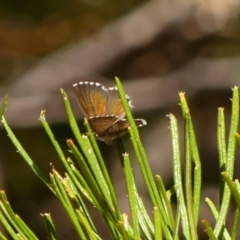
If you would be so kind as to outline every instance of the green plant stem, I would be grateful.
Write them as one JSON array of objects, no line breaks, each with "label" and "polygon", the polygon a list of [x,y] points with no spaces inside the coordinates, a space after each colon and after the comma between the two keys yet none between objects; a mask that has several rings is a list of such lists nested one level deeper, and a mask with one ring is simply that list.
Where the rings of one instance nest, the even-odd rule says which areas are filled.
[{"label": "green plant stem", "polygon": [[57,240],[57,236],[55,227],[50,214],[41,214],[42,218],[43,217],[46,229],[47,229],[48,237],[47,239],[50,240]]},{"label": "green plant stem", "polygon": [[[219,214],[215,206],[212,201],[208,198],[205,199],[205,200],[208,205],[208,206],[210,209],[216,221],[218,219],[219,215]],[[225,226],[224,227],[223,231],[224,237],[224,239],[227,240],[231,240],[231,239],[230,235]]]},{"label": "green plant stem", "polygon": [[197,228],[199,215],[200,208],[201,194],[202,176],[201,163],[198,150],[197,143],[194,131],[193,123],[192,122],[189,108],[187,102],[185,98],[185,94],[182,92],[179,93],[180,100],[180,104],[181,106],[184,119],[189,122],[189,126],[190,142],[191,159],[194,163],[193,180],[194,178],[193,185],[193,212],[195,221],[195,225]]},{"label": "green plant stem", "polygon": [[139,218],[139,214],[141,214],[139,211],[137,199],[137,196],[135,184],[130,163],[129,155],[126,153],[123,155],[124,171],[126,181],[128,196],[129,204],[132,218],[133,226],[133,231],[135,236],[140,239],[140,233]]},{"label": "green plant stem", "polygon": [[53,169],[53,174],[50,174],[50,178],[52,182],[53,186],[58,198],[61,202],[65,209],[79,237],[83,240],[87,240],[83,231],[78,221],[74,210],[72,206],[68,196],[61,181],[62,181],[61,178],[57,172]]},{"label": "green plant stem", "polygon": [[238,209],[237,209],[234,216],[234,220],[232,230],[231,236],[231,240],[235,240],[237,239],[237,235],[238,231],[237,231],[238,229],[240,217],[240,210]]},{"label": "green plant stem", "polygon": [[30,157],[24,149],[12,131],[7,123],[7,122],[4,116],[2,116],[2,122],[6,131],[7,132],[9,137],[16,148],[18,152],[23,158],[25,161],[36,175],[45,183],[52,192],[52,190],[51,185],[49,181],[36,165],[34,163]]},{"label": "green plant stem", "polygon": [[161,225],[163,226],[163,230],[166,239],[172,239],[169,229],[173,229],[174,227],[174,223],[170,222],[164,210],[162,203],[158,194],[157,188],[153,177],[145,151],[142,145],[136,125],[131,113],[125,93],[121,84],[118,78],[115,78],[116,84],[119,92],[120,98],[123,104],[129,124],[130,124],[129,131],[131,138],[140,168],[145,182],[151,199],[154,205],[158,207],[161,213],[161,221],[165,224]]},{"label": "green plant stem", "polygon": [[[120,221],[122,218],[118,205],[116,194],[114,190],[113,186],[106,168],[104,162],[104,161],[99,150],[94,137],[87,122],[84,123],[87,128],[91,144],[92,144],[93,150],[96,155],[98,162],[100,165],[101,170],[103,173],[103,178],[100,178],[106,182],[106,183],[100,185],[103,187],[102,185],[107,186],[105,191],[103,192],[109,191],[110,197],[110,199],[106,196],[109,201],[110,205],[113,205],[115,216],[116,221]],[[89,148],[87,148],[83,138],[79,129],[72,111],[70,103],[68,99],[67,95],[63,89],[61,89],[61,94],[62,92],[65,107],[69,121],[70,126],[75,137],[81,149],[86,157],[87,159],[89,156]]]},{"label": "green plant stem", "polygon": [[180,208],[179,208],[181,216],[182,224],[182,228],[184,235],[186,239],[191,239],[190,236],[189,223],[187,211],[184,196],[182,182],[182,178],[181,161],[180,156],[181,156],[179,143],[179,139],[177,121],[174,115],[170,114],[168,116],[170,120],[170,127],[172,138],[173,161],[174,171],[173,169],[174,176],[174,180],[176,187],[176,194],[178,202]]},{"label": "green plant stem", "polygon": [[162,180],[161,176],[157,175],[156,177],[156,181],[159,193],[159,194],[161,197],[164,207],[165,210],[169,219],[173,219],[170,221],[174,222],[175,221],[173,215],[171,204],[170,198],[169,200],[168,198],[164,184]]},{"label": "green plant stem", "polygon": [[[231,120],[229,136],[228,140],[227,153],[226,171],[229,177],[232,179],[233,175],[234,166],[235,152],[236,144],[235,139],[235,135],[237,131],[239,122],[239,91],[238,87],[234,87],[233,89],[232,108]],[[219,213],[219,217],[217,221],[215,226],[214,231],[215,236],[219,237],[220,234],[224,225],[229,206],[231,193],[229,188],[227,184],[224,184],[223,197],[221,204]]]},{"label": "green plant stem", "polygon": [[[225,126],[224,109],[222,108],[218,108],[218,129],[217,133],[218,145],[219,161],[220,169],[221,172],[226,171],[227,155],[226,143],[225,134]],[[225,184],[223,179],[221,177],[220,182],[220,199],[224,198],[223,197],[223,193],[224,187]]]},{"label": "green plant stem", "polygon": [[5,112],[7,105],[8,101],[8,97],[7,94],[4,98],[2,105],[0,108],[0,121]]},{"label": "green plant stem", "polygon": [[160,212],[157,208],[158,207],[154,207],[154,212],[153,210],[154,216],[154,230],[155,228],[154,234],[154,238],[155,240],[159,240],[163,239],[162,234],[161,227]]},{"label": "green plant stem", "polygon": [[205,231],[210,239],[211,240],[218,240],[214,234],[214,233],[210,225],[209,226],[209,222],[206,220],[204,220],[202,221],[206,229],[205,230]]},{"label": "green plant stem", "polygon": [[191,236],[191,240],[196,240],[198,239],[197,235],[196,228],[194,221],[193,205],[192,188],[192,166],[191,151],[191,147],[190,140],[191,142],[190,135],[190,117],[188,113],[185,119],[185,134],[184,132],[185,143],[185,189],[186,209],[187,207],[188,218]]}]

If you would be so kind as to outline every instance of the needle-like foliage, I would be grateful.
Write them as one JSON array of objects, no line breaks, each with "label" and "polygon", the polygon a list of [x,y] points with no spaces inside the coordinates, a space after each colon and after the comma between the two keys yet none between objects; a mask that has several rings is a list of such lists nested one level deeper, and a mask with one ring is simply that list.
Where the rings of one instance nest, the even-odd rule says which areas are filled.
[{"label": "needle-like foliage", "polygon": [[[125,93],[120,81],[116,77],[116,84],[126,113],[126,117],[130,125],[129,131],[132,144],[152,205],[152,212],[148,212],[137,189],[135,176],[132,170],[131,157],[126,151],[122,139],[117,139],[116,144],[125,180],[130,210],[129,216],[121,212],[115,190],[104,161],[95,138],[87,121],[85,123],[87,135],[82,134],[78,127],[65,91],[61,89],[64,104],[71,128],[76,140],[68,139],[65,146],[69,148],[69,155],[65,154],[54,135],[46,119],[45,112],[41,111],[40,120],[53,147],[65,168],[65,174],[62,175],[53,167],[48,177],[38,168],[19,142],[5,119],[4,114],[7,104],[7,97],[5,98],[0,111],[1,123],[18,152],[36,175],[46,186],[59,201],[66,212],[80,240],[89,239],[102,239],[97,230],[96,223],[92,219],[85,204],[86,199],[98,210],[106,224],[113,239],[154,239],[159,240],[163,239],[172,240],[178,239],[195,240],[199,239],[198,225],[203,224],[209,239],[237,239],[240,213],[240,185],[238,180],[233,180],[234,167],[236,146],[240,147],[240,136],[237,132],[239,121],[239,90],[236,86],[232,90],[232,113],[228,139],[224,138],[226,130],[223,107],[218,109],[217,130],[216,136],[218,144],[219,158],[219,170],[224,169],[219,187],[220,204],[219,208],[207,197],[206,202],[216,220],[215,226],[211,226],[207,219],[199,219],[202,177],[201,163],[191,115],[184,93],[179,93],[180,101],[184,123],[184,148],[180,149],[179,131],[178,121],[172,112],[168,114],[169,123],[172,142],[172,150],[174,185],[170,190],[166,188],[160,176],[153,176],[147,155],[144,149],[139,132],[131,113]],[[12,209],[4,192],[0,191],[0,221],[11,239],[26,239],[33,240],[38,238]],[[58,239],[57,229],[50,214],[42,214],[48,238],[53,240]],[[226,224],[231,196],[235,201],[235,215],[232,228],[227,230]],[[0,239],[9,239],[4,234],[0,232]],[[172,203],[172,195],[176,195],[177,203]]]}]

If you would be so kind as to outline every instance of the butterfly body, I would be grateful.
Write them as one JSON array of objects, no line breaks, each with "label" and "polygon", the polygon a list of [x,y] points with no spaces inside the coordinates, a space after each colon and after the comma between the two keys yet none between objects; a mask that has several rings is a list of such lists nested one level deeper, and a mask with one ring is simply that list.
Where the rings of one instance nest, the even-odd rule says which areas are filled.
[{"label": "butterfly body", "polygon": [[[93,131],[98,139],[104,141],[108,144],[111,144],[114,139],[120,137],[128,132],[129,123],[125,118],[125,112],[116,87],[110,88],[105,88],[102,84],[94,82],[88,82],[80,82],[73,85],[75,95],[77,99],[81,109],[85,117],[88,121]],[[146,125],[146,121],[142,119],[135,119],[136,125],[140,127],[141,126]],[[126,96],[130,107],[132,107],[130,99],[126,94]]]}]

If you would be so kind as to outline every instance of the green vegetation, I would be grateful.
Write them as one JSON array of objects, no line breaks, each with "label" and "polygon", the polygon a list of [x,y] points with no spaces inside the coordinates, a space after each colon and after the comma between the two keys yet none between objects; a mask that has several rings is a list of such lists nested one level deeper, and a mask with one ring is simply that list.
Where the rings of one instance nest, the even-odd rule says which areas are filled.
[{"label": "green vegetation", "polygon": [[[70,126],[77,142],[70,139],[66,141],[70,152],[69,156],[65,156],[53,134],[46,120],[44,110],[40,115],[40,120],[52,144],[64,166],[66,171],[63,176],[53,167],[48,177],[44,175],[25,151],[13,133],[4,117],[4,113],[7,103],[6,97],[0,110],[1,122],[15,147],[31,169],[45,184],[60,202],[67,213],[80,239],[102,239],[98,234],[94,223],[83,200],[86,199],[98,210],[105,222],[113,239],[165,239],[169,240],[178,239],[183,239],[193,240],[198,238],[197,225],[203,224],[209,239],[237,239],[237,229],[239,225],[240,197],[240,185],[238,180],[233,181],[233,175],[236,146],[240,146],[240,136],[237,132],[239,121],[239,90],[236,86],[232,90],[232,112],[228,139],[226,141],[225,134],[226,130],[224,116],[224,109],[218,108],[218,129],[217,133],[219,156],[219,166],[223,180],[219,185],[220,202],[218,207],[207,197],[206,202],[216,220],[215,226],[211,226],[206,219],[199,219],[202,177],[201,170],[201,164],[191,116],[184,93],[179,93],[182,114],[185,121],[184,128],[184,149],[180,149],[178,126],[177,120],[173,114],[168,114],[172,139],[172,145],[174,185],[171,189],[167,190],[160,176],[153,176],[149,164],[148,159],[130,110],[120,81],[116,79],[118,90],[125,109],[127,118],[130,124],[129,132],[138,163],[152,203],[152,213],[147,212],[136,187],[135,180],[132,170],[130,158],[124,148],[124,144],[121,139],[116,140],[122,168],[125,178],[130,209],[130,216],[120,213],[117,197],[99,148],[87,122],[85,124],[88,134],[87,136],[81,134],[74,117],[66,93],[61,90]],[[0,194],[0,221],[12,239],[38,239],[38,238],[12,209],[3,190]],[[58,239],[56,230],[50,214],[42,214],[49,239]],[[230,230],[225,227],[231,196],[234,200],[236,207],[233,225]],[[172,200],[173,194],[177,200],[177,206],[173,207]],[[1,232],[0,239],[8,239]],[[184,159],[181,161],[182,151],[184,152]]]}]

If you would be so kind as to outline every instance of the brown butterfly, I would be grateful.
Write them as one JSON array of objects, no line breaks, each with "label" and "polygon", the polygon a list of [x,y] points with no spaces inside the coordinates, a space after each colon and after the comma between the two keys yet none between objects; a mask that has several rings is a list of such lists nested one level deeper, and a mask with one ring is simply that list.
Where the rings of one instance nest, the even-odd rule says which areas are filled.
[{"label": "brown butterfly", "polygon": [[[114,139],[120,137],[128,132],[129,123],[125,118],[125,112],[116,87],[106,88],[101,84],[96,82],[80,82],[73,85],[75,95],[77,99],[81,109],[85,117],[88,121],[95,135],[98,139],[107,143],[107,144],[111,144]],[[148,123],[143,119],[135,119],[135,124],[139,127],[146,125]],[[132,107],[130,97],[126,95],[128,102],[129,106]]]}]

